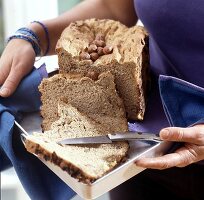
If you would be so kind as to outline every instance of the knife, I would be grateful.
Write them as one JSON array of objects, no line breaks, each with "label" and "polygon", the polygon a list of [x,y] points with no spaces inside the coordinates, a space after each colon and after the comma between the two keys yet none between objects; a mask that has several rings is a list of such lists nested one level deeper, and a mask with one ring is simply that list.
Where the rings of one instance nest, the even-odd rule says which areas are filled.
[{"label": "knife", "polygon": [[78,144],[109,144],[115,141],[122,141],[137,140],[161,142],[162,141],[158,135],[158,134],[149,133],[135,132],[119,132],[117,133],[109,134],[101,136],[81,137],[77,138],[69,138],[58,141],[57,143],[61,145]]}]

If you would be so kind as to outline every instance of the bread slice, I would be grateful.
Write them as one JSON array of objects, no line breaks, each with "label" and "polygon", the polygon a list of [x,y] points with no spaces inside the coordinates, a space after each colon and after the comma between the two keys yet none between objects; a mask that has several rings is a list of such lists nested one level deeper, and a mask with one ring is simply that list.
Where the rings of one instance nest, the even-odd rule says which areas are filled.
[{"label": "bread slice", "polygon": [[[109,71],[115,76],[115,81],[117,89],[124,102],[125,107],[128,119],[137,120],[143,120],[145,111],[147,86],[149,81],[149,77],[148,68],[149,64],[148,47],[148,34],[144,27],[138,25],[129,28],[117,21],[106,19],[101,20],[95,19],[89,19],[84,21],[78,21],[70,24],[62,33],[60,38],[57,43],[56,50],[59,62],[60,73],[81,73],[84,75],[91,70],[99,73]],[[89,59],[89,55],[88,55],[90,44],[96,44],[96,40],[102,41],[102,46],[106,45],[111,48],[110,53],[100,56],[99,55],[97,46],[97,53],[94,51],[94,58]],[[86,53],[86,57],[82,59],[82,53]],[[99,33],[103,36],[101,38],[97,37]]]},{"label": "bread slice", "polygon": [[[43,131],[51,129],[51,124],[55,121],[59,119],[58,112],[58,103],[61,98],[65,97],[69,103],[75,107],[81,112],[93,119],[101,121],[100,118],[103,117],[103,122],[99,122],[106,126],[106,130],[110,129],[112,130],[111,126],[115,127],[114,130],[117,130],[118,125],[119,124],[126,127],[125,112],[124,105],[122,99],[119,97],[115,88],[114,77],[110,72],[105,72],[96,77],[96,74],[92,74],[91,73],[92,77],[82,77],[81,75],[59,74],[49,78],[43,80],[40,85],[39,89],[41,93],[41,102],[42,100],[41,114],[43,118],[42,127]],[[120,127],[118,131],[122,130]]]},{"label": "bread slice", "polygon": [[[90,107],[86,115],[70,104],[66,98],[63,98],[59,103],[59,111],[60,119],[52,123],[50,130],[43,133],[35,133],[27,137],[25,142],[25,146],[28,151],[35,154],[39,157],[58,165],[61,169],[69,173],[73,177],[84,183],[89,184],[101,177],[114,168],[125,159],[129,148],[128,142],[117,142],[110,144],[81,145],[61,145],[57,144],[57,141],[68,138],[72,138],[89,136],[102,135],[119,131],[126,131],[128,130],[126,118],[122,117],[122,110],[118,109],[118,116],[115,116],[110,113],[100,113],[90,112]],[[106,110],[105,106],[103,110]]]}]

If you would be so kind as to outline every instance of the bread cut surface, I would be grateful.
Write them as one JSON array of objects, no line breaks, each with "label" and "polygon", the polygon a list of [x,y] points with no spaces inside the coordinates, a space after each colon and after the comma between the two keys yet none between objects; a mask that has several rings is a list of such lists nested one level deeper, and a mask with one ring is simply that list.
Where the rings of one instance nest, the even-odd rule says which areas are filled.
[{"label": "bread cut surface", "polygon": [[[148,70],[149,60],[147,43],[148,35],[143,26],[134,26],[129,28],[119,22],[111,20],[106,20],[90,19],[83,21],[78,21],[70,24],[63,32],[57,44],[56,49],[58,56],[60,71],[60,73],[80,73],[85,74],[91,70],[99,73],[109,71],[114,75],[117,89],[124,102],[125,107],[128,119],[139,120],[143,120],[146,106],[146,92],[149,79]],[[105,44],[113,47],[112,53],[100,56],[98,59],[94,60],[89,59],[83,60],[80,56],[82,52],[87,50],[92,42],[96,37],[97,34],[101,34],[104,36]]]},{"label": "bread cut surface", "polygon": [[43,80],[40,85],[39,89],[41,93],[41,102],[42,100],[41,114],[43,118],[42,127],[43,130],[49,130],[53,122],[59,119],[58,112],[58,103],[61,98],[65,97],[69,103],[76,107],[79,111],[96,120],[100,120],[101,117],[103,117],[103,125],[109,128],[110,124],[116,128],[118,123],[127,124],[124,121],[125,116],[125,112],[124,105],[122,99],[118,95],[115,87],[114,76],[109,72],[104,73],[100,74],[98,78],[94,79],[87,77],[82,77],[81,75],[59,74],[49,78]]},{"label": "bread cut surface", "polygon": [[[118,109],[112,110],[113,112],[108,111],[108,109],[104,107],[104,112],[93,112],[91,107],[87,108],[86,112],[82,111],[70,104],[68,98],[59,99],[58,108],[59,119],[55,121],[51,124],[50,130],[46,131],[43,133],[35,133],[27,137],[25,142],[25,146],[28,151],[35,154],[40,157],[57,165],[63,170],[64,170],[72,176],[82,182],[89,184],[101,177],[113,169],[126,158],[128,152],[129,146],[127,142],[117,142],[110,144],[77,145],[59,145],[57,141],[68,138],[103,135],[119,131],[128,131],[127,121],[124,115],[124,108],[118,105]],[[116,95],[116,97],[120,99],[117,95],[117,93],[111,93],[111,96]],[[102,92],[99,89],[98,93]],[[92,103],[97,103],[97,100]]]}]

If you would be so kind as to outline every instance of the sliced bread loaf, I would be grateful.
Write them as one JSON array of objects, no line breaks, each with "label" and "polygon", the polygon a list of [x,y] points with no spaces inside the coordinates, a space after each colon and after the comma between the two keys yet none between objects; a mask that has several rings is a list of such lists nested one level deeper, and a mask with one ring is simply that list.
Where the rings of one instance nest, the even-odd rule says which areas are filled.
[{"label": "sliced bread loaf", "polygon": [[117,21],[110,20],[106,19],[102,20],[94,19],[90,19],[83,21],[78,21],[70,24],[63,32],[57,44],[56,49],[58,56],[60,71],[60,73],[81,73],[84,75],[90,70],[100,73],[102,72],[109,71],[114,75],[117,89],[124,102],[125,107],[128,119],[139,120],[143,120],[145,111],[147,85],[149,80],[148,65],[149,61],[148,52],[148,35],[144,27],[140,26],[134,26],[129,28]]},{"label": "sliced bread loaf", "polygon": [[[63,94],[68,97],[59,98],[58,103],[58,111],[59,119],[55,121],[49,119],[50,126],[49,130],[42,133],[35,133],[27,137],[25,142],[25,146],[28,151],[35,154],[40,157],[57,165],[63,170],[69,173],[72,177],[76,178],[80,181],[88,184],[93,182],[114,168],[125,159],[129,148],[128,142],[117,142],[110,144],[80,145],[59,145],[57,141],[68,138],[102,135],[119,131],[128,131],[127,121],[125,117],[124,107],[120,98],[115,91],[113,83],[113,77],[109,72],[101,75],[97,81],[94,81],[89,78],[82,78],[79,80],[65,78],[61,80],[66,81],[66,85],[73,85],[72,90],[76,93],[68,93],[74,96],[74,101],[66,92],[66,87],[64,87]],[[83,105],[81,93],[77,93],[78,89],[79,88],[75,86],[80,84],[82,89],[87,89],[87,95],[92,101],[88,101]],[[54,90],[50,94],[55,95],[55,102],[52,102],[52,97],[49,101],[50,105],[49,109],[55,107],[58,97]],[[59,86],[58,84],[58,90],[61,90]],[[54,77],[55,81],[58,77]],[[71,101],[75,106],[71,105]],[[98,109],[96,105],[101,108]],[[46,106],[44,109],[48,109]]]}]

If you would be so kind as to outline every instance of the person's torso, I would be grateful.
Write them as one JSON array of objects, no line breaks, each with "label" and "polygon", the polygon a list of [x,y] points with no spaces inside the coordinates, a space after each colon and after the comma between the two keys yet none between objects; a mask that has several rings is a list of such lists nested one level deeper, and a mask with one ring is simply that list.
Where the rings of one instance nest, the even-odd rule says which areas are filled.
[{"label": "person's torso", "polygon": [[175,76],[200,86],[204,87],[204,12],[204,1],[202,0],[134,0],[137,14],[140,19],[150,34],[150,61],[152,70],[156,75],[163,74]]}]

